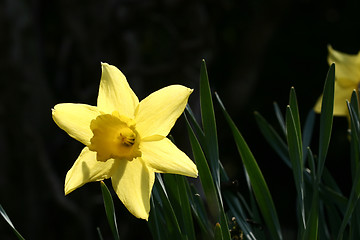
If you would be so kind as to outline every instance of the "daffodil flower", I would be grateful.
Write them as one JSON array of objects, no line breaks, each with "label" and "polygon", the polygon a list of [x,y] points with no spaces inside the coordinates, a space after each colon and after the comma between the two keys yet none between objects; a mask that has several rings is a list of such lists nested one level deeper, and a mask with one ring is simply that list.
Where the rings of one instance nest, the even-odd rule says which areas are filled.
[{"label": "daffodil flower", "polygon": [[[328,48],[329,55],[328,56],[328,63],[331,64],[334,62],[336,67],[335,72],[334,100],[334,110],[333,114],[336,116],[348,116],[348,111],[346,103],[346,99],[350,100],[353,89],[359,89],[360,79],[360,52],[355,55],[343,53],[335,50],[329,45]],[[317,102],[314,108],[315,112],[320,113],[321,111],[321,107],[322,95]]]},{"label": "daffodil flower", "polygon": [[169,133],[178,118],[184,110],[192,90],[180,85],[172,85],[161,89],[151,94],[140,102],[130,87],[125,77],[118,68],[102,62],[102,73],[99,92],[96,106],[67,103],[57,104],[52,111],[52,116],[56,124],[72,137],[85,145],[82,151],[72,167],[67,173],[65,181],[65,196],[86,183],[111,178],[113,187],[119,198],[130,212],[137,218],[148,219],[150,208],[150,197],[155,178],[155,172],[179,174],[195,178],[198,174],[197,167],[189,157],[179,149],[166,137]]}]

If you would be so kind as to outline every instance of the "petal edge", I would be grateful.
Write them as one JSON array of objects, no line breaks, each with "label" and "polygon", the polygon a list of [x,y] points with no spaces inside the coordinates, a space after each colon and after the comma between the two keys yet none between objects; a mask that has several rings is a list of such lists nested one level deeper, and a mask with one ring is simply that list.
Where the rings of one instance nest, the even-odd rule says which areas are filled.
[{"label": "petal edge", "polygon": [[167,136],[174,125],[176,121],[183,112],[186,106],[189,97],[193,90],[183,86],[179,85],[170,85],[172,86],[165,87],[151,94],[140,102],[137,113],[135,117],[136,127],[143,139],[149,136],[156,135]]},{"label": "petal edge", "polygon": [[178,174],[190,177],[196,178],[198,175],[198,171],[196,166],[192,160],[183,152],[174,145],[167,137],[162,140],[158,141],[146,142],[142,142],[140,146],[142,153],[142,157],[147,165],[154,169],[155,172],[163,173],[167,173]]},{"label": "petal edge", "polygon": [[101,114],[97,107],[84,104],[63,103],[61,104],[57,104],[52,110],[52,117],[55,123],[72,137],[86,145],[90,145],[90,140],[93,135],[92,130],[91,132],[90,125],[91,121]]},{"label": "petal edge", "polygon": [[151,192],[155,179],[155,173],[145,165],[141,158],[138,158],[131,161],[119,161],[120,163],[117,171],[113,174],[112,178],[112,183],[113,187],[119,198],[125,206],[135,217],[143,219],[148,220],[150,209],[150,198]]},{"label": "petal edge", "polygon": [[137,97],[129,85],[123,73],[119,69],[114,66],[110,65],[106,63],[101,63],[102,70],[102,74],[100,84],[97,105],[100,110],[106,113],[110,114],[114,111],[118,111],[120,114],[132,119],[134,118],[135,110],[139,102]]},{"label": "petal edge", "polygon": [[64,190],[66,195],[78,188],[89,182],[100,181],[111,177],[112,173],[116,168],[116,164],[114,159],[110,159],[105,162],[101,162],[96,160],[96,152],[90,151],[86,146],[81,152],[79,156],[69,171],[67,172],[65,182]]}]

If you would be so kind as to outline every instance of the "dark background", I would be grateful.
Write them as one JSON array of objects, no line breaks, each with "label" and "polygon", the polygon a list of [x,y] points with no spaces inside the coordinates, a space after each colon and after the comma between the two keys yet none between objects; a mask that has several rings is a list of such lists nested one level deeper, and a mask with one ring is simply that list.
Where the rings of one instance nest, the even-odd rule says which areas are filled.
[{"label": "dark background", "polygon": [[[212,89],[218,92],[255,155],[268,183],[280,216],[280,220],[287,239],[291,239],[296,222],[293,178],[290,171],[270,148],[261,135],[254,121],[253,113],[256,109],[276,125],[276,121],[272,106],[273,101],[277,101],[283,110],[286,106],[290,87],[295,86],[300,107],[300,115],[303,120],[320,95],[328,68],[327,61],[327,44],[331,44],[335,49],[350,53],[357,53],[360,47],[359,35],[359,6],[352,2],[337,4],[333,1],[245,0],[206,1],[194,0],[127,0],[123,1],[109,0],[96,1],[50,0],[5,0],[0,2],[0,202],[20,232],[28,239],[97,239],[96,227],[100,227],[106,239],[111,237],[103,206],[100,185],[96,183],[87,184],[65,197],[63,193],[63,186],[66,173],[75,161],[83,146],[57,127],[51,119],[51,109],[55,104],[64,102],[85,103],[95,105],[101,72],[100,62],[107,62],[121,69],[140,100],[159,88],[175,83],[185,85],[195,90],[190,99],[190,106],[199,114],[199,71],[202,58],[206,59]],[[346,135],[347,122],[345,118],[336,118],[334,122],[334,132],[327,164],[343,187],[344,191],[348,193],[348,145]],[[238,179],[245,190],[243,171],[229,131],[216,105],[221,159],[232,179]],[[150,239],[146,222],[135,218],[126,210],[118,199],[114,197],[121,239]],[[182,116],[172,132],[180,148],[191,156],[188,140],[183,131],[185,124]],[[0,218],[0,239],[16,239],[4,220]]]}]

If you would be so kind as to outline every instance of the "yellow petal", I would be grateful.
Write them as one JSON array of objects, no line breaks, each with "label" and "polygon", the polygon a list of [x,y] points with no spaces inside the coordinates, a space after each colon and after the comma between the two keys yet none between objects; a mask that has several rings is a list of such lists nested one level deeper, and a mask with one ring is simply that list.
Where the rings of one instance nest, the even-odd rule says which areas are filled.
[{"label": "yellow petal", "polygon": [[66,176],[65,183],[65,194],[68,194],[74,190],[89,182],[103,180],[111,177],[113,170],[117,169],[117,165],[118,161],[113,160],[115,159],[110,159],[105,162],[97,161],[96,158],[96,152],[90,151],[86,146],[82,151],[72,167],[68,172]]},{"label": "yellow petal", "polygon": [[135,117],[136,125],[137,130],[143,138],[155,135],[167,136],[173,126],[178,118],[184,110],[188,100],[189,95],[191,94],[193,90],[180,85],[173,85],[161,89],[151,94],[139,103],[139,107],[137,113]]},{"label": "yellow petal", "polygon": [[192,160],[183,152],[176,147],[168,138],[163,138],[165,139],[159,141],[145,142],[141,142],[140,147],[142,154],[142,158],[147,165],[154,169],[154,172],[179,174],[191,177],[198,177],[198,171],[196,166]]},{"label": "yellow petal", "polygon": [[360,54],[354,55],[356,54],[348,54],[340,52],[335,50],[329,45],[328,48],[329,53],[328,60],[329,64],[331,64],[335,61],[335,66],[336,82],[343,87],[349,87],[360,82]]},{"label": "yellow petal", "polygon": [[101,112],[96,107],[84,104],[62,103],[64,104],[57,104],[52,111],[52,115],[53,119],[58,126],[65,131],[72,137],[86,145],[90,145],[90,139],[92,138],[93,134],[90,128],[90,124],[92,120],[96,118]]},{"label": "yellow petal", "polygon": [[114,66],[110,65],[106,63],[102,63],[102,73],[97,104],[98,108],[102,111],[106,113],[110,114],[114,111],[118,111],[120,115],[123,115],[129,118],[133,119],[135,110],[139,102],[137,97],[130,87],[124,75],[119,69]]},{"label": "yellow petal", "polygon": [[154,172],[149,169],[144,163],[141,158],[137,158],[132,161],[119,161],[119,166],[116,172],[113,173],[112,180],[113,187],[118,196],[125,206],[135,217],[147,220],[149,216],[150,206],[150,197],[155,178]]},{"label": "yellow petal", "polygon": [[[348,114],[348,110],[346,102],[346,100],[350,100],[352,92],[356,87],[357,86],[343,87],[336,82],[338,81],[335,81],[334,90],[334,109],[333,114],[336,116],[347,116]],[[315,112],[319,113],[321,112],[321,108],[322,96],[320,96],[314,108]]]}]

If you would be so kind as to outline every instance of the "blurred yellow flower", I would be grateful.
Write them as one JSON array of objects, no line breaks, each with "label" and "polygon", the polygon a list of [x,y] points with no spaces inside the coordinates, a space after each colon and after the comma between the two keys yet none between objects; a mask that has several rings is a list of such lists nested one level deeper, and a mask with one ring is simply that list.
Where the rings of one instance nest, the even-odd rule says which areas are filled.
[{"label": "blurred yellow flower", "polygon": [[[346,100],[350,100],[352,92],[354,89],[358,90],[360,82],[360,51],[358,54],[354,55],[344,53],[334,50],[329,44],[328,49],[329,54],[328,57],[328,63],[331,64],[335,61],[335,76],[334,115],[337,116],[348,116],[348,111],[346,103]],[[315,112],[320,113],[321,111],[321,107],[322,95],[316,103],[314,108]]]},{"label": "blurred yellow flower", "polygon": [[184,110],[192,90],[180,85],[174,85],[163,88],[151,94],[140,102],[130,87],[125,77],[118,68],[102,62],[102,73],[99,92],[96,106],[69,103],[57,104],[52,111],[52,117],[57,125],[75,139],[86,145],[72,167],[67,173],[65,183],[65,194],[68,194],[86,183],[111,178],[113,188],[122,202],[133,215],[139,218],[148,219],[150,208],[150,197],[155,178],[155,172],[179,174],[191,177],[197,177],[198,173],[196,165],[166,137],[178,118]]}]

